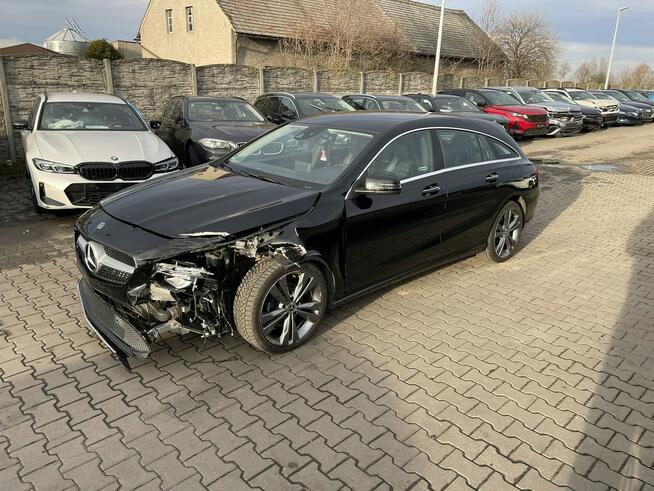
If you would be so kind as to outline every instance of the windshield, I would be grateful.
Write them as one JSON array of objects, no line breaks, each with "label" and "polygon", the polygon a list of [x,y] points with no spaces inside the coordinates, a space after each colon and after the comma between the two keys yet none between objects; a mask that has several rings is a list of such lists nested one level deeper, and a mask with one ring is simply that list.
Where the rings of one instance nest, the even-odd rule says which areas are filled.
[{"label": "windshield", "polygon": [[571,99],[564,95],[560,93],[554,92],[548,92],[547,95],[552,99],[559,102],[567,103],[572,104],[576,104]]},{"label": "windshield", "polygon": [[193,100],[188,102],[188,112],[190,121],[203,122],[219,122],[223,121],[240,122],[263,122],[264,118],[249,104],[245,102],[218,100]]},{"label": "windshield", "polygon": [[141,119],[128,104],[114,103],[68,102],[49,102],[44,105],[41,116],[39,130],[78,130],[141,131],[147,131],[147,128]]},{"label": "windshield", "polygon": [[344,101],[335,97],[323,96],[315,95],[317,96],[301,97],[296,98],[296,102],[299,106],[301,113],[306,116],[329,112],[333,112],[354,111],[355,109]]},{"label": "windshield", "polygon": [[616,91],[607,91],[605,94],[619,101],[626,102],[630,101],[631,99],[624,94],[620,92]]},{"label": "windshield", "polygon": [[518,91],[518,93],[526,103],[530,104],[533,103],[541,103],[552,102],[553,100],[549,95],[543,92],[539,91]]},{"label": "windshield", "polygon": [[594,100],[597,98],[594,96],[589,92],[581,90],[577,91],[568,92],[568,93],[573,100]]},{"label": "windshield", "polygon": [[474,105],[464,98],[458,97],[454,97],[450,98],[439,98],[435,99],[436,106],[440,112],[448,113],[451,112],[480,112],[480,110]]},{"label": "windshield", "polygon": [[382,109],[387,110],[397,111],[414,112],[425,112],[425,109],[416,102],[410,99],[406,100],[402,99],[392,99],[385,100],[383,99],[378,101],[381,103]]},{"label": "windshield", "polygon": [[633,100],[642,101],[647,101],[649,100],[640,93],[635,91],[626,91],[627,95],[633,99]]},{"label": "windshield", "polygon": [[489,100],[492,105],[520,105],[521,103],[515,98],[505,93],[498,90],[488,90],[483,92],[483,95]]},{"label": "windshield", "polygon": [[272,131],[236,153],[224,163],[227,167],[237,173],[243,173],[264,179],[268,178],[292,186],[319,189],[334,182],[357,158],[374,137],[370,134],[314,125],[289,124]]}]

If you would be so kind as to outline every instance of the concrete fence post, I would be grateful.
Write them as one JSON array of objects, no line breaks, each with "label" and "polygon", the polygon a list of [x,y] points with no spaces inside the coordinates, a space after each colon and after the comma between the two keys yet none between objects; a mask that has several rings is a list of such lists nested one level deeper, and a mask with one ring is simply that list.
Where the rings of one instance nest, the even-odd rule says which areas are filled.
[{"label": "concrete fence post", "polygon": [[0,98],[2,105],[4,117],[5,130],[7,135],[9,155],[11,162],[16,162],[17,158],[11,115],[11,110],[9,105],[8,88],[5,74],[4,57],[0,56]]},{"label": "concrete fence post", "polygon": [[313,92],[319,92],[319,81],[318,72],[315,68],[313,71]]},{"label": "concrete fence post", "polygon": [[462,75],[459,80],[459,87],[457,87],[461,89],[465,88],[465,79]]},{"label": "concrete fence post", "polygon": [[399,73],[398,82],[398,95],[402,96],[404,89],[404,75],[403,73]]},{"label": "concrete fence post", "polygon": [[359,91],[361,93],[365,93],[365,84],[366,86],[365,72],[360,72],[360,76]]},{"label": "concrete fence post", "polygon": [[105,58],[103,61],[103,69],[105,81],[105,90],[107,94],[113,95],[114,93],[113,76],[112,78],[111,61]]},{"label": "concrete fence post", "polygon": [[484,81],[484,87],[489,87],[490,85],[490,80],[489,78],[485,78]]},{"label": "concrete fence post", "polygon": [[197,72],[195,64],[191,64],[190,67],[191,89],[191,95],[197,97],[198,93]]},{"label": "concrete fence post", "polygon": [[258,87],[259,95],[261,95],[266,92],[265,91],[264,70],[263,66],[259,68],[258,81]]}]

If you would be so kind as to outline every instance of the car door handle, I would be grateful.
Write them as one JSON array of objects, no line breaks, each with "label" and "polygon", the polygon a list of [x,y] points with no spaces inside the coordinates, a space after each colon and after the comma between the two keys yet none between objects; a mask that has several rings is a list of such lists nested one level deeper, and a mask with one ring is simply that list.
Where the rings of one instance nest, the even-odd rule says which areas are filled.
[{"label": "car door handle", "polygon": [[426,187],[422,190],[422,195],[425,196],[431,196],[439,193],[441,189],[439,185],[437,184],[433,184]]},{"label": "car door handle", "polygon": [[490,184],[495,183],[498,181],[498,177],[499,178],[497,173],[493,172],[485,178],[485,182]]}]

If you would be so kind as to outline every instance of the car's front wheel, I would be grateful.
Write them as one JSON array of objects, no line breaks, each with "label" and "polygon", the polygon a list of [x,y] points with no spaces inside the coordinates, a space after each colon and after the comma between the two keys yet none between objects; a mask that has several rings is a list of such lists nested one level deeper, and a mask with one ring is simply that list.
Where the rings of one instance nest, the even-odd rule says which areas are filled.
[{"label": "car's front wheel", "polygon": [[234,305],[234,316],[237,329],[243,338],[256,348],[269,352],[278,353],[292,350],[309,339],[324,316],[328,299],[328,291],[325,279],[319,268],[310,263],[296,264],[282,257],[261,260],[248,271],[237,290]]},{"label": "car's front wheel", "polygon": [[524,222],[523,213],[519,204],[514,201],[510,201],[501,209],[494,222],[487,240],[486,256],[490,261],[498,263],[506,261],[515,255],[522,234]]}]

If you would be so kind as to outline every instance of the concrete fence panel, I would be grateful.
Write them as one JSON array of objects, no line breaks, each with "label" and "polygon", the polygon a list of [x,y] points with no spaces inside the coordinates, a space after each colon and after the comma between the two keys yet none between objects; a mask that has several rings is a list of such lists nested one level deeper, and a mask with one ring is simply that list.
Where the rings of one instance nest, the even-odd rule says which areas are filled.
[{"label": "concrete fence panel", "polygon": [[526,86],[528,82],[528,80],[526,79],[514,78],[508,80],[507,83],[510,86]]},{"label": "concrete fence panel", "polygon": [[433,76],[431,74],[420,72],[409,72],[403,74],[403,93],[431,93],[433,80]]},{"label": "concrete fence panel", "polygon": [[559,88],[561,83],[560,81],[556,80],[548,80],[546,81],[545,82],[545,88]]},{"label": "concrete fence panel", "polygon": [[259,70],[254,67],[226,64],[217,64],[215,65],[209,65],[196,68],[198,95],[207,96],[232,96],[241,97],[251,102],[253,102],[259,94]]},{"label": "concrete fence panel", "polygon": [[575,82],[571,81],[562,81],[561,83],[561,87],[564,88],[574,88],[575,86]]},{"label": "concrete fence panel", "polygon": [[154,119],[159,117],[167,99],[177,95],[193,95],[191,65],[170,60],[150,59],[127,59],[111,61],[111,72],[115,94],[126,99],[136,107],[144,112],[147,119]]},{"label": "concrete fence panel", "polygon": [[496,78],[490,78],[488,79],[487,80],[487,86],[492,87],[498,87],[505,86],[506,84],[506,79]]},{"label": "concrete fence panel", "polygon": [[308,92],[312,91],[313,85],[313,71],[299,68],[265,68],[263,71],[264,80],[263,85],[264,92],[282,91],[291,92]]},{"label": "concrete fence panel", "polygon": [[317,71],[318,92],[322,92],[331,93],[340,96],[359,92],[360,84],[360,73],[353,71]]},{"label": "concrete fence panel", "polygon": [[476,88],[483,87],[484,85],[485,80],[482,79],[478,77],[465,77],[463,78],[462,87],[465,88]]},{"label": "concrete fence panel", "polygon": [[365,92],[376,95],[397,95],[399,84],[399,74],[397,73],[385,71],[370,71],[365,73]]}]

